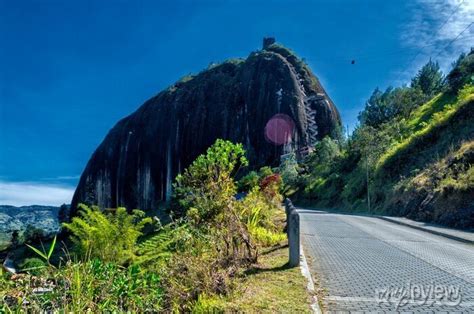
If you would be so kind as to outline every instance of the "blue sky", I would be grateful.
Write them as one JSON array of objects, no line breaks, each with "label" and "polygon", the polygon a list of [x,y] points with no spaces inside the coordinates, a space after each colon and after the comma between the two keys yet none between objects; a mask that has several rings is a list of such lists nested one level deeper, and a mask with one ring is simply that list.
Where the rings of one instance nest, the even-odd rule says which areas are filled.
[{"label": "blue sky", "polygon": [[[474,0],[424,0],[372,1],[368,0],[282,1],[95,1],[16,1],[0,0],[0,204],[58,204],[68,201],[90,156],[112,126],[121,118],[137,109],[144,101],[185,75],[198,72],[212,63],[235,57],[245,57],[252,51],[260,49],[262,37],[270,35],[293,50],[309,64],[339,108],[345,125],[353,129],[358,113],[375,87],[404,84],[429,57],[437,55],[443,68],[448,69],[451,61],[471,46],[474,38],[474,27],[465,31],[457,41],[446,47],[474,18]],[[352,59],[357,60],[355,65],[349,64]]]}]

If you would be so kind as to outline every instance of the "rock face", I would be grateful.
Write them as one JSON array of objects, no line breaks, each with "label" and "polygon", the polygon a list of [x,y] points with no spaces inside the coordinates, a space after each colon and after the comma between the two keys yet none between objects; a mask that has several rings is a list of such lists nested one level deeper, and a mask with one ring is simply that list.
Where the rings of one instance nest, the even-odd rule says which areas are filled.
[{"label": "rock face", "polygon": [[[73,214],[78,203],[95,204],[105,208],[121,206],[150,210],[170,197],[172,179],[219,138],[226,139],[244,144],[252,168],[267,165],[277,165],[282,154],[292,150],[299,154],[309,149],[316,141],[327,135],[333,135],[340,124],[339,112],[317,79],[305,64],[286,48],[267,42],[263,50],[251,53],[246,60],[230,60],[218,65],[211,66],[197,75],[184,78],[148,101],[132,114],[117,123],[91,157],[82,176],[72,201],[71,213]],[[294,129],[291,135],[291,142],[284,145],[275,145],[267,140],[264,133],[267,122],[276,114],[285,114],[294,121]]]}]

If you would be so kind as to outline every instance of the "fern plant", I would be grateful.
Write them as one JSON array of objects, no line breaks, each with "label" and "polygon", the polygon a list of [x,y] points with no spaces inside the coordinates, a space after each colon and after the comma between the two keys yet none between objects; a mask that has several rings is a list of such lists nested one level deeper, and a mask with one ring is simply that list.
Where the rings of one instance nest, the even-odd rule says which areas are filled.
[{"label": "fern plant", "polygon": [[152,219],[145,216],[145,212],[138,210],[134,210],[129,214],[125,208],[121,207],[110,213],[104,213],[96,206],[89,207],[80,203],[79,216],[72,219],[71,223],[65,223],[62,225],[72,233],[71,239],[80,255],[87,259],[94,258],[98,258],[106,262],[115,262],[121,264],[125,264],[135,259],[135,249],[138,238],[142,235],[142,230],[146,224],[152,223]]},{"label": "fern plant", "polygon": [[185,251],[190,240],[199,236],[193,233],[188,224],[184,224],[179,221],[165,226],[155,234],[154,234],[144,241],[139,244],[137,249],[138,257],[136,261],[137,264],[153,264],[159,266],[163,266],[176,251]]}]

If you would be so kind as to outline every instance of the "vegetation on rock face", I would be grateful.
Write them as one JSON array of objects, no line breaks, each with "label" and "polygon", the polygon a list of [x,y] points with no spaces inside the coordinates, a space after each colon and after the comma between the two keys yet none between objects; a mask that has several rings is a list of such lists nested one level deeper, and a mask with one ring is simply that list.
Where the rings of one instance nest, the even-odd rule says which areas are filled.
[{"label": "vegetation on rock face", "polygon": [[[80,215],[63,226],[69,231],[73,248],[54,249],[55,241],[46,255],[34,248],[46,262],[34,257],[28,257],[22,262],[23,273],[16,275],[0,273],[0,311],[54,311],[91,312],[114,311],[121,312],[192,311],[205,312],[227,310],[219,300],[226,299],[230,305],[237,296],[241,282],[253,274],[253,269],[259,266],[260,253],[285,240],[286,236],[283,232],[284,214],[280,207],[282,198],[279,192],[282,184],[281,177],[267,167],[243,177],[238,184],[234,179],[236,172],[248,163],[242,146],[218,139],[215,144],[199,157],[175,180],[172,223],[163,226],[137,210],[129,212],[124,208],[102,211],[98,208],[81,205]],[[294,294],[295,298],[305,299],[304,284]],[[149,234],[143,235],[144,226],[153,224],[154,231]],[[235,196],[238,189],[247,196],[237,200]],[[294,309],[307,306],[294,304]]]},{"label": "vegetation on rock face", "polygon": [[299,179],[293,183],[293,189],[298,191],[296,195],[300,200],[321,207],[332,207],[355,211],[366,211],[406,216],[416,219],[441,223],[446,225],[466,228],[474,226],[474,190],[472,148],[474,141],[474,50],[467,55],[463,55],[455,62],[452,71],[444,78],[437,64],[431,60],[416,74],[410,87],[389,88],[383,92],[377,88],[367,102],[365,108],[359,115],[360,124],[346,141],[327,138],[317,144],[314,151],[302,164],[298,165]]}]

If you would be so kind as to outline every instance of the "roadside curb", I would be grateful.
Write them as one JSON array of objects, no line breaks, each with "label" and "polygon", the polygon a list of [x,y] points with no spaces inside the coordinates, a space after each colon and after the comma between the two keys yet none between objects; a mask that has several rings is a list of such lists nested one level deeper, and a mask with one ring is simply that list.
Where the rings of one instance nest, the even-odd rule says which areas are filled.
[{"label": "roadside curb", "polygon": [[300,245],[300,257],[301,261],[300,266],[302,275],[306,278],[308,282],[307,285],[307,290],[311,292],[312,296],[312,301],[313,301],[310,305],[310,306],[314,313],[318,314],[322,314],[322,311],[319,305],[319,302],[318,297],[316,293],[314,282],[304,253],[303,247],[304,246]]},{"label": "roadside curb", "polygon": [[440,236],[451,239],[457,241],[469,244],[474,244],[474,241],[469,240],[461,237],[458,237],[454,235],[430,229],[415,225],[407,223],[385,216],[373,216],[382,220],[383,220],[408,227]]}]

